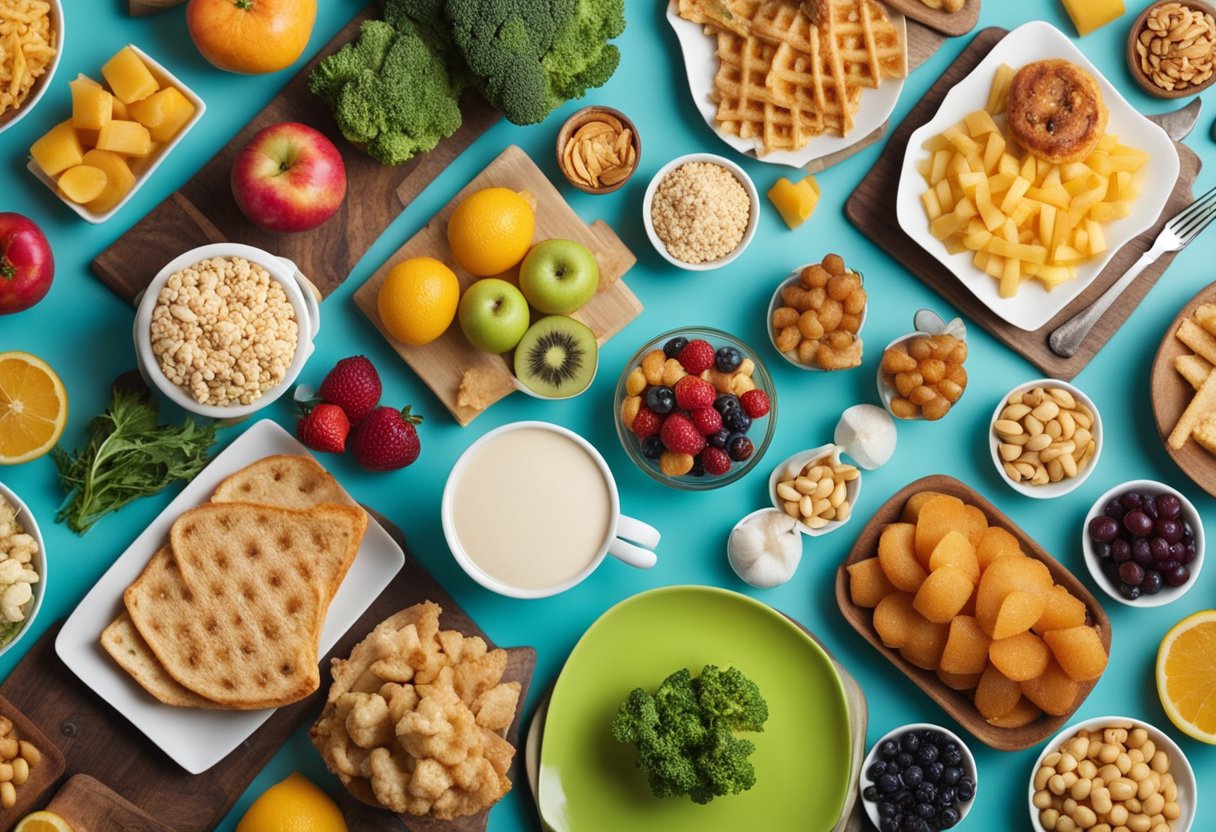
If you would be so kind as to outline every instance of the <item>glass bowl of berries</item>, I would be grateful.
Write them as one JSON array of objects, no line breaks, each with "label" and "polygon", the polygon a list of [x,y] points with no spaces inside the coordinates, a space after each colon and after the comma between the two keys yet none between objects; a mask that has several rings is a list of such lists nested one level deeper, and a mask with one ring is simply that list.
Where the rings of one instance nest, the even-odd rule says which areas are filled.
[{"label": "glass bowl of berries", "polygon": [[[883,832],[899,832],[912,828],[943,830],[957,826],[972,808],[978,784],[978,774],[975,759],[966,744],[954,733],[942,727],[927,723],[915,723],[898,728],[881,737],[872,747],[863,764],[859,785],[865,810],[875,828]],[[914,817],[923,820],[924,826],[912,826],[906,822]]]},{"label": "glass bowl of berries", "polygon": [[1088,513],[1082,533],[1082,545],[1087,566],[1095,583],[1111,598],[1130,606],[1158,607],[1178,599],[1190,589],[1201,570],[1204,554],[1204,533],[1200,516],[1194,505],[1182,494],[1164,484],[1149,480],[1134,480],[1117,486],[1101,496]]},{"label": "glass bowl of berries", "polygon": [[721,487],[740,479],[755,467],[769,446],[775,431],[777,412],[773,381],[756,351],[724,331],[703,327],[686,327],[657,336],[637,351],[627,364],[616,388],[614,413],[618,436],[627,454],[645,472],[659,482],[677,489],[699,491]]}]

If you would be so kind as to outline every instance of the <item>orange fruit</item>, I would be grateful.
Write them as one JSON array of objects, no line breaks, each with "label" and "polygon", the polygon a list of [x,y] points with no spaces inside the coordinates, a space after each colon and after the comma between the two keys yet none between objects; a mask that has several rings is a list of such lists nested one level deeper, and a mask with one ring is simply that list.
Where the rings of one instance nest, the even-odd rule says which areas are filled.
[{"label": "orange fruit", "polygon": [[448,327],[456,315],[460,294],[459,282],[453,271],[440,261],[429,257],[415,257],[405,260],[393,267],[379,291],[377,299],[380,318],[385,328],[393,338],[409,345],[422,345],[437,339]]},{"label": "orange fruit", "polygon": [[493,187],[477,191],[465,198],[457,207],[449,220],[447,230],[449,244],[456,263],[469,274],[479,278],[501,274],[519,263],[530,249],[535,229],[535,217],[533,207],[526,194],[518,193],[502,187]]},{"label": "orange fruit", "polygon": [[255,800],[237,826],[236,832],[349,832],[340,808],[332,799],[309,780],[297,772],[267,790]]},{"label": "orange fruit", "polygon": [[73,832],[73,828],[63,817],[48,811],[38,811],[25,816],[20,820],[14,829],[14,832]]},{"label": "orange fruit", "polygon": [[0,352],[0,466],[22,463],[44,455],[55,445],[63,431],[67,416],[67,395],[60,378],[42,359],[28,353],[17,351]]},{"label": "orange fruit", "polygon": [[1156,665],[1156,678],[1159,697],[1166,713],[1177,728],[1188,735],[1203,742],[1216,745],[1216,699],[1211,695],[1216,686],[1216,665],[1211,661],[1216,652],[1216,610],[1205,610],[1187,617],[1171,628],[1161,642]]}]

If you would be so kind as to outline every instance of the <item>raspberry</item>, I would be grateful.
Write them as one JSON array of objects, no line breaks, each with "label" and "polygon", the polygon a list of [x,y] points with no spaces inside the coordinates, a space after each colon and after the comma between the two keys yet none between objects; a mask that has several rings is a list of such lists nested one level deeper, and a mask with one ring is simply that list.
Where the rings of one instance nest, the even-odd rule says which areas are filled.
[{"label": "raspberry", "polygon": [[682,410],[691,411],[712,407],[714,401],[717,394],[713,385],[709,382],[692,375],[688,375],[680,379],[675,386],[676,403]]},{"label": "raspberry", "polygon": [[711,407],[708,408],[703,408],[692,411],[689,415],[693,423],[702,434],[708,437],[713,435],[722,429],[723,425],[722,415]]},{"label": "raspberry", "polygon": [[769,413],[771,407],[770,402],[766,394],[758,388],[745,393],[738,398],[744,410],[751,419],[756,419],[764,416]]},{"label": "raspberry", "polygon": [[714,366],[716,358],[716,353],[714,349],[707,341],[700,339],[694,339],[687,344],[677,358],[686,371],[692,375],[697,376]]},{"label": "raspberry", "polygon": [[706,441],[704,437],[687,417],[680,414],[673,414],[663,422],[660,435],[664,445],[671,451],[695,456],[705,447]]},{"label": "raspberry", "polygon": [[715,447],[709,447],[704,450],[700,456],[703,465],[706,473],[712,476],[716,476],[724,474],[728,472],[732,466],[732,462],[726,451]]},{"label": "raspberry", "polygon": [[659,433],[662,422],[660,416],[647,408],[643,407],[639,411],[635,417],[631,428],[632,432],[640,439],[644,439],[654,436]]}]

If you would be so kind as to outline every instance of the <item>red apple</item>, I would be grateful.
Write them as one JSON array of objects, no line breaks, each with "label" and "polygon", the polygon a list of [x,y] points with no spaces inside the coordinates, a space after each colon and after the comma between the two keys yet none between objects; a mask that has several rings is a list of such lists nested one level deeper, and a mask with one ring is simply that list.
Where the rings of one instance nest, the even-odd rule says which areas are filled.
[{"label": "red apple", "polygon": [[0,213],[0,314],[14,313],[30,308],[39,302],[49,291],[54,273],[54,262],[49,242],[39,227],[25,216],[10,212]]},{"label": "red apple", "polygon": [[238,153],[232,167],[231,184],[237,204],[248,219],[262,229],[275,232],[298,232],[314,228],[329,219],[340,207],[346,192],[346,172],[340,153],[328,138],[314,128],[296,122],[282,122],[259,131]]}]

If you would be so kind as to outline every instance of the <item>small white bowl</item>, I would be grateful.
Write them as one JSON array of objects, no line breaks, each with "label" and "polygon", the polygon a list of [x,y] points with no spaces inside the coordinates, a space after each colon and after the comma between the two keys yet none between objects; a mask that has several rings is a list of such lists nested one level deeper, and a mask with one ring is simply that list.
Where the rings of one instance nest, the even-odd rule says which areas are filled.
[{"label": "small white bowl", "polygon": [[[841,448],[833,443],[812,449],[801,451],[791,456],[774,469],[770,476],[768,489],[773,507],[782,511],[782,501],[777,494],[777,487],[780,482],[796,478],[805,466],[811,462],[840,463]],[[797,530],[810,537],[816,537],[830,533],[848,524],[856,513],[856,505],[860,494],[861,484],[860,467],[859,476],[853,480],[846,483],[846,498],[851,508],[849,516],[842,521],[830,521],[820,529],[812,529],[800,520],[797,524]]]},{"label": "small white bowl", "polygon": [[[719,155],[704,153],[693,153],[676,158],[662,167],[651,180],[644,195],[642,210],[644,227],[655,250],[670,263],[682,269],[693,271],[707,271],[717,269],[733,261],[748,247],[756,232],[760,210],[760,204],[758,192],[752,180],[739,165]],[[654,196],[660,183],[672,171],[685,163],[706,162],[721,166],[734,175],[747,192],[750,204],[749,219],[742,239],[736,248],[729,253],[715,260],[699,263],[687,263],[672,256],[654,228],[652,218],[652,207]]]},{"label": "small white bowl", "polygon": [[[783,352],[777,347],[776,338],[776,333],[772,324],[774,312],[785,305],[780,293],[788,286],[800,284],[801,274],[804,269],[813,264],[807,264],[794,270],[778,285],[773,294],[769,304],[766,321],[766,326],[772,346],[791,365],[802,370],[814,372],[830,372],[819,367],[805,364],[798,360],[795,353]],[[868,300],[861,314],[857,337],[859,341],[868,316],[869,306]],[[864,278],[860,272],[849,270],[861,278],[864,286]]]},{"label": "small white bowl", "polygon": [[1197,814],[1197,785],[1194,772],[1182,749],[1165,733],[1142,720],[1119,716],[1103,716],[1083,721],[1066,728],[1056,735],[1047,743],[1031,769],[1028,784],[1028,805],[1031,823],[1035,832],[1048,832],[1039,821],[1039,811],[1033,804],[1035,774],[1041,768],[1046,757],[1059,748],[1081,730],[1095,731],[1105,727],[1139,727],[1144,729],[1157,749],[1164,751],[1169,758],[1170,772],[1174,777],[1178,793],[1177,801],[1181,810],[1178,818],[1170,822],[1170,832],[1189,832]]},{"label": "small white bowl", "polygon": [[[1086,481],[1097,466],[1104,444],[1104,439],[1100,413],[1092,400],[1074,385],[1055,379],[1044,378],[1031,381],[1018,385],[1007,393],[999,400],[990,423],[989,438],[991,457],[999,474],[1009,487],[1025,496],[1037,499],[1050,499],[1070,493]],[[1052,387],[1066,390],[1081,404],[1088,408],[1093,417],[1092,437],[1096,444],[1094,453],[1076,477],[1042,485],[1031,485],[1021,482],[1014,482],[1005,471],[999,452],[1000,442],[993,427],[1007,405],[1008,399],[1016,393],[1028,391],[1037,387]]]},{"label": "small white bowl", "polygon": [[169,154],[201,119],[206,109],[204,101],[194,92],[163,66],[134,44],[128,45],[143,60],[161,87],[171,85],[176,87],[196,108],[194,113],[171,140],[158,147],[148,158],[133,160],[140,169],[130,190],[113,208],[103,213],[97,213],[82,205],[65,198],[59,191],[54,180],[46,174],[32,158],[27,162],[27,169],[53,192],[66,205],[87,221],[94,224],[102,223],[109,219],[123,207],[146,182]]},{"label": "small white bowl", "polygon": [[[966,818],[975,803],[979,785],[976,761],[967,744],[955,733],[941,726],[930,723],[913,723],[896,728],[879,738],[870,749],[863,763],[859,780],[859,795],[869,786],[875,783],[867,776],[871,766],[878,758],[878,750],[885,741],[899,737],[911,731],[924,730],[937,731],[958,743],[961,751],[962,765],[965,776],[971,777],[975,784],[975,796],[970,800],[959,804],[960,823]],[[870,820],[876,830],[881,826],[876,802],[859,797]]]},{"label": "small white bowl", "polygon": [[[320,327],[320,310],[317,300],[292,261],[272,255],[256,247],[232,243],[217,243],[196,248],[181,254],[162,268],[143,293],[136,312],[133,329],[138,367],[148,383],[154,386],[179,407],[194,414],[214,419],[236,419],[248,416],[273,402],[286,392],[295,381],[314,348],[314,340]],[[294,355],[284,378],[255,401],[247,405],[220,406],[200,404],[186,390],[171,382],[161,371],[151,343],[150,323],[159,293],[172,274],[198,262],[215,257],[239,257],[262,266],[282,287],[295,312],[298,329],[298,339]]]},{"label": "small white bowl", "polygon": [[44,74],[34,82],[31,93],[22,106],[6,118],[0,117],[0,133],[4,132],[22,120],[36,105],[44,95],[51,84],[61,61],[65,45],[65,16],[61,0],[48,0],[50,7],[50,22],[55,35],[56,52]]},{"label": "small white bowl", "polygon": [[[1205,540],[1201,516],[1193,504],[1179,491],[1162,483],[1151,480],[1133,480],[1121,484],[1111,489],[1097,499],[1087,514],[1081,531],[1082,547],[1087,567],[1095,583],[1109,596],[1119,602],[1129,606],[1150,608],[1166,605],[1182,597],[1197,583],[1205,555]],[[1101,514],[1106,504],[1115,496],[1131,490],[1148,492],[1155,495],[1168,493],[1177,497],[1181,505],[1179,519],[1187,521],[1193,529],[1196,557],[1188,566],[1192,577],[1180,587],[1165,586],[1155,595],[1142,595],[1134,601],[1124,598],[1116,585],[1103,572],[1100,565],[1100,559],[1094,551],[1087,531],[1091,520]]]},{"label": "small white bowl", "polygon": [[[913,331],[890,342],[883,350],[883,355],[888,350],[919,337],[930,337],[940,334],[948,334],[967,344],[967,329],[961,318],[955,318],[948,323],[931,309],[920,309],[913,315],[914,327]],[[876,370],[876,384],[880,399],[885,409],[898,421],[927,421],[919,409],[917,416],[909,418],[898,417],[892,409],[891,402],[898,397],[898,392],[894,385],[885,382],[881,359]],[[952,403],[951,410],[955,407]]]},{"label": "small white bowl", "polygon": [[8,487],[0,482],[0,496],[7,500],[16,511],[17,518],[26,533],[34,539],[37,549],[31,560],[32,568],[39,574],[39,581],[32,586],[33,597],[23,625],[14,638],[7,644],[0,647],[0,656],[5,653],[20,641],[30,629],[41,607],[48,578],[48,560],[46,556],[44,540],[34,515],[23,501]]}]

